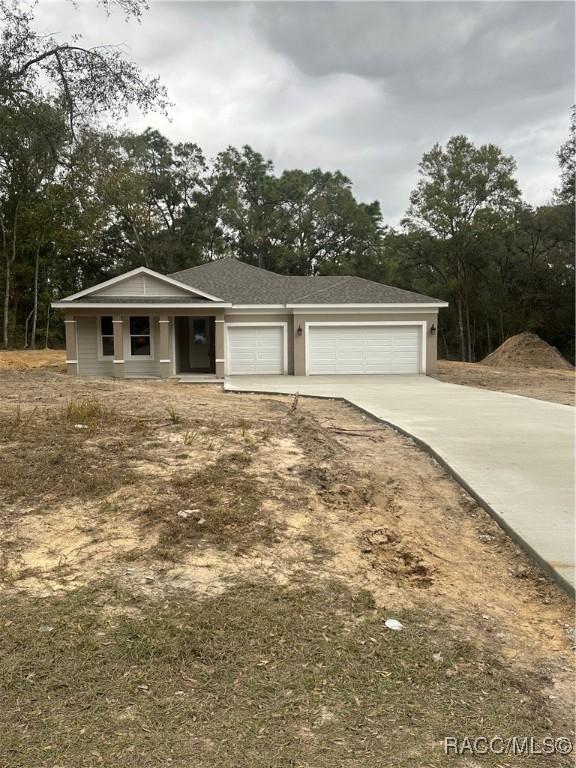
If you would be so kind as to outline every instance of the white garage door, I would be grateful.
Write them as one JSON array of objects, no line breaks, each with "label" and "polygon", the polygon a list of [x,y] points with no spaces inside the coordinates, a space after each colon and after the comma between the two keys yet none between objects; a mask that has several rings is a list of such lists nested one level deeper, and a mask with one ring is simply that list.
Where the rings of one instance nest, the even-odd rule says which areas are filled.
[{"label": "white garage door", "polygon": [[308,342],[308,374],[415,374],[421,372],[420,349],[422,331],[420,326],[390,326],[368,325],[348,326],[342,325],[316,326],[310,325],[309,329]]},{"label": "white garage door", "polygon": [[228,375],[257,374],[284,374],[284,326],[243,326],[230,324],[228,328]]}]

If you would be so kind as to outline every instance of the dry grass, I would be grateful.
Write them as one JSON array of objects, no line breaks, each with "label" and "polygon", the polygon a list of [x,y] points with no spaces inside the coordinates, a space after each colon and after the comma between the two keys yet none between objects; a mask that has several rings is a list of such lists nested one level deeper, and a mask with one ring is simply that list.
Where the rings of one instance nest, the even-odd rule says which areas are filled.
[{"label": "dry grass", "polygon": [[[370,594],[353,592],[338,584],[281,588],[241,583],[221,597],[199,602],[182,595],[160,602],[136,600],[127,595],[113,594],[103,585],[55,599],[8,602],[0,616],[1,693],[0,712],[4,768],[55,766],[143,768],[154,766],[289,767],[346,768],[389,765],[398,768],[446,766],[441,742],[446,734],[516,734],[548,732],[547,703],[543,696],[531,692],[496,659],[451,635],[441,614],[432,619],[425,610],[404,610],[399,616],[406,628],[397,634],[383,627],[389,612],[376,608]],[[483,757],[482,766],[502,766],[502,756]],[[549,766],[549,758],[533,759],[530,766]],[[554,766],[570,765],[570,761],[555,760]]]},{"label": "dry grass", "polygon": [[19,399],[13,409],[0,415],[0,438],[4,458],[0,465],[0,494],[9,504],[25,498],[27,505],[35,506],[59,499],[86,499],[108,495],[131,478],[125,463],[126,457],[138,452],[141,439],[147,428],[146,424],[136,419],[119,415],[96,398],[70,398],[63,406],[46,409],[33,408],[24,410]]}]

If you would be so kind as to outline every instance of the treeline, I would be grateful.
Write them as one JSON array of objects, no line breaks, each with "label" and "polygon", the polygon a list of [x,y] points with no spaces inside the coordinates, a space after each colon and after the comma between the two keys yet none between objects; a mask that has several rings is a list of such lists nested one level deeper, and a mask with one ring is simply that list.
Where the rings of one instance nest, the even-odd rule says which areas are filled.
[{"label": "treeline", "polygon": [[[0,14],[11,7],[13,37],[0,39],[0,177],[2,340],[4,346],[60,345],[63,333],[60,319],[51,317],[50,301],[141,264],[167,273],[226,255],[285,274],[354,274],[449,300],[451,308],[443,313],[439,339],[441,355],[478,361],[509,335],[526,330],[534,331],[574,359],[574,112],[568,141],[559,151],[561,184],[548,205],[535,209],[523,202],[514,177],[515,163],[492,144],[478,147],[461,135],[425,154],[420,164],[420,178],[402,224],[393,228],[384,224],[378,202],[367,204],[356,201],[350,180],[338,172],[291,170],[276,174],[271,162],[250,147],[228,148],[210,160],[195,143],[173,143],[153,129],[140,134],[97,127],[99,113],[121,111],[134,102],[148,108],[163,102],[163,93],[156,81],[148,81],[115,50],[77,51],[34,33],[30,17],[23,18],[12,0],[0,0]],[[2,57],[2,46],[15,50],[14,35],[18,35],[20,56]],[[122,3],[133,14],[140,3]]]}]

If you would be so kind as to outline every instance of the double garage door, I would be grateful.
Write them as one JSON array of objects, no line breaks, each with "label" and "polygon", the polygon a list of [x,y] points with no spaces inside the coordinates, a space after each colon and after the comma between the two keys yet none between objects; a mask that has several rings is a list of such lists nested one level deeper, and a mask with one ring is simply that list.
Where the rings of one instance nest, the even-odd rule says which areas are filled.
[{"label": "double garage door", "polygon": [[[316,375],[349,374],[416,374],[422,372],[421,356],[422,330],[421,325],[356,325],[320,324],[308,323],[306,337],[307,374]],[[228,371],[229,375],[264,374],[287,374],[286,325],[247,325],[231,324],[227,326],[228,340]]]},{"label": "double garage door", "polygon": [[416,374],[421,372],[421,342],[422,330],[420,325],[310,325],[308,331],[308,374]]}]

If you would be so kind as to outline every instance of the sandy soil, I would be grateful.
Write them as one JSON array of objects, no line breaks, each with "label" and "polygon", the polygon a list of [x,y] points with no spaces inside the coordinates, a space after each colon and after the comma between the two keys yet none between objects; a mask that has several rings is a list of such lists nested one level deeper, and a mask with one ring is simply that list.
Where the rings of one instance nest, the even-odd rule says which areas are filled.
[{"label": "sandy soil", "polygon": [[[571,709],[573,620],[572,603],[508,539],[492,519],[421,449],[391,428],[372,423],[351,407],[330,401],[300,399],[294,410],[291,398],[224,393],[215,386],[135,381],[81,380],[47,370],[6,372],[0,375],[0,418],[10,420],[18,407],[20,420],[55,417],[70,398],[97,398],[104,408],[126,417],[147,419],[148,432],[129,436],[121,448],[126,479],[105,498],[54,498],[46,488],[16,503],[7,498],[1,507],[3,589],[48,594],[106,577],[115,579],[122,588],[156,595],[179,587],[199,595],[223,593],[238,578],[289,584],[292,579],[339,580],[372,593],[378,605],[392,607],[421,606],[448,619],[455,635],[495,652],[531,685],[548,688],[554,708],[565,715]],[[258,519],[248,532],[228,526],[228,544],[194,534],[175,555],[159,547],[164,532],[180,512],[190,517],[187,526],[209,525],[214,510],[200,488],[188,498],[176,495],[174,481],[202,467],[237,466],[238,456],[250,454],[242,474],[259,499]],[[87,429],[83,450],[105,471],[113,440]],[[228,486],[218,498],[221,505],[243,503]],[[12,432],[6,447],[16,455],[27,456]],[[162,509],[160,516],[150,518],[149,509]]]},{"label": "sandy soil", "polygon": [[63,369],[65,365],[65,350],[41,349],[43,350],[14,350],[0,351],[0,370],[26,370],[36,368],[56,366]]},{"label": "sandy soil", "polygon": [[576,372],[572,370],[533,368],[498,368],[477,363],[467,363],[439,360],[436,377],[441,381],[505,392],[568,405],[575,405]]}]

